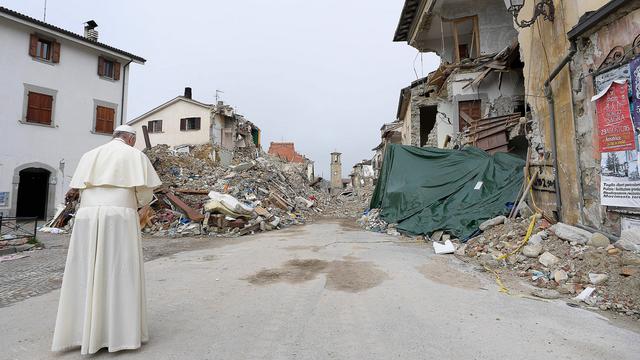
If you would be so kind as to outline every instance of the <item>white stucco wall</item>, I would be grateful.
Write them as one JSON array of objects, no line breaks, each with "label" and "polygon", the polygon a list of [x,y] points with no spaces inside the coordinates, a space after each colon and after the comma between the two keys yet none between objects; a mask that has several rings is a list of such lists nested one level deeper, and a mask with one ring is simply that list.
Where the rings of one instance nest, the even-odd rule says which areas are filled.
[{"label": "white stucco wall", "polygon": [[[442,101],[438,103],[438,113],[436,117],[437,129],[437,134],[438,148],[443,148],[446,136],[446,135],[450,135],[454,132],[452,116],[453,110],[453,104],[448,102]],[[451,124],[448,122],[451,121]]]},{"label": "white stucco wall", "polygon": [[[14,214],[11,206],[16,201],[19,177],[14,177],[15,169],[31,163],[37,163],[34,167],[46,168],[52,172],[50,181],[55,187],[55,199],[49,198],[48,204],[61,202],[68,187],[69,181],[82,154],[89,150],[110,140],[110,136],[93,133],[95,101],[107,102],[116,105],[116,125],[120,120],[120,116],[123,78],[128,85],[123,67],[129,60],[108,54],[122,63],[121,77],[119,81],[104,80],[97,75],[98,55],[105,55],[101,51],[60,36],[50,35],[61,44],[60,63],[51,64],[38,61],[29,56],[29,38],[34,29],[0,16],[0,133],[2,137],[0,144],[0,192],[10,192],[9,206],[0,206],[0,211],[5,215]],[[25,103],[25,85],[45,88],[56,91],[53,108],[53,127],[22,123]],[[47,214],[51,216],[56,209],[48,205]],[[58,166],[63,159],[65,164],[63,173]]]},{"label": "white stucco wall", "polygon": [[[165,144],[172,147],[187,144],[191,145],[204,144],[208,142],[210,138],[211,108],[203,106],[179,99],[179,100],[160,110],[141,118],[130,124],[135,128],[138,134],[138,138],[136,144],[136,148],[144,150],[145,144],[142,134],[142,126],[153,120],[163,120],[162,133],[150,133],[149,135],[152,147],[159,144]],[[180,118],[201,117],[201,126],[199,130],[194,130],[180,131]],[[219,132],[220,127],[217,126]]]}]

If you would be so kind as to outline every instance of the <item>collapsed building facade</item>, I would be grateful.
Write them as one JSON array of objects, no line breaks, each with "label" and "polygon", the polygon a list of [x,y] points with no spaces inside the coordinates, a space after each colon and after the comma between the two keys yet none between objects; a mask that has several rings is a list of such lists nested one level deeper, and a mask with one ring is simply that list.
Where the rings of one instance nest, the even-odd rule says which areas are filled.
[{"label": "collapsed building facade", "polygon": [[517,118],[524,113],[524,87],[522,67],[518,54],[517,32],[513,27],[511,15],[507,12],[503,0],[469,1],[425,1],[409,0],[405,3],[393,41],[404,41],[421,52],[433,52],[441,58],[441,65],[426,77],[415,81],[408,87],[401,91],[396,122],[402,123],[402,143],[406,145],[439,147],[444,148],[462,146],[472,142],[490,152],[507,150],[508,139],[503,130],[479,133],[477,129],[484,124],[480,119],[488,119],[490,124],[510,128],[518,123]]},{"label": "collapsed building facade", "polygon": [[[189,146],[211,143],[214,149],[213,158],[225,164],[229,164],[233,156],[233,151],[239,148],[260,147],[260,130],[257,126],[235,111],[233,107],[218,100],[216,104],[209,104],[195,100],[192,96],[192,88],[186,87],[183,95],[178,96],[156,107],[128,122],[132,126],[142,135],[143,127],[147,128],[149,139],[152,145],[162,144],[167,145],[178,151],[185,149]],[[148,146],[144,141],[138,141],[136,145],[140,150]]]},{"label": "collapsed building facade", "polygon": [[[546,217],[618,236],[623,229],[633,227],[640,218],[637,142],[640,116],[630,110],[640,108],[634,104],[636,66],[640,43],[640,3],[633,1],[592,1],[406,0],[393,41],[404,41],[421,52],[435,52],[442,60],[437,70],[401,90],[396,121],[383,127],[381,144],[375,149],[374,168],[379,170],[385,145],[389,143],[446,148],[478,147],[490,153],[510,151],[526,158],[529,170],[526,176],[532,179],[533,201]],[[621,99],[623,105],[614,109],[620,118],[633,117],[634,123],[621,130],[604,128],[610,108],[597,113],[598,93],[610,102],[615,83],[625,83],[631,99]],[[607,138],[607,132],[627,133],[627,147],[602,148],[606,142],[624,144],[620,136]]]}]

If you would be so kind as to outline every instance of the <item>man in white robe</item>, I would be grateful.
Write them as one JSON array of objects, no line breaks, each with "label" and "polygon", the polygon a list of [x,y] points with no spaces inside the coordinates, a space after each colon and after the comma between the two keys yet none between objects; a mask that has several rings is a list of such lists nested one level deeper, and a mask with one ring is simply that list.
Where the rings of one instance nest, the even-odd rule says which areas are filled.
[{"label": "man in white robe", "polygon": [[137,208],[149,203],[153,196],[153,189],[162,184],[147,156],[133,147],[136,135],[132,127],[124,125],[116,128],[111,141],[84,154],[79,163],[69,187],[80,191],[80,205],[76,214],[65,267],[53,340],[52,351],[61,351],[80,346],[82,354],[92,354],[105,347],[111,352],[126,349],[137,349],[148,339],[144,274],[140,229]]}]

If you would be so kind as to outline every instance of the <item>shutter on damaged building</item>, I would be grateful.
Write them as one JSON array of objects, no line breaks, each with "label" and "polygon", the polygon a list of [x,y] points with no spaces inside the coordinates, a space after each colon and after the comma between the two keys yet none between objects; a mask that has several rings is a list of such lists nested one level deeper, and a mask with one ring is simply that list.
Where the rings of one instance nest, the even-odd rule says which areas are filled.
[{"label": "shutter on damaged building", "polygon": [[186,131],[187,127],[187,120],[188,119],[184,118],[180,120],[180,130],[182,131]]}]

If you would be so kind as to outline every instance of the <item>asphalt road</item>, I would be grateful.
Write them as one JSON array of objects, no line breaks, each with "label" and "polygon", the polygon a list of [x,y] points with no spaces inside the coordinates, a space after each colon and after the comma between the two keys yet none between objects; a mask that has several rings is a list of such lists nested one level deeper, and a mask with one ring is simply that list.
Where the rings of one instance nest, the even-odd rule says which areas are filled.
[{"label": "asphalt road", "polygon": [[[435,255],[429,246],[375,233],[364,232],[344,222],[324,222],[232,240],[222,246],[178,253],[146,263],[150,341],[139,350],[112,354],[102,351],[94,358],[149,359],[552,359],[637,359],[640,348],[640,334],[632,329],[616,326],[598,314],[568,306],[562,301],[539,301],[500,293],[489,275],[479,273],[451,255]],[[59,294],[57,290],[0,309],[0,359],[80,359],[79,350],[54,355],[49,350]]]}]

